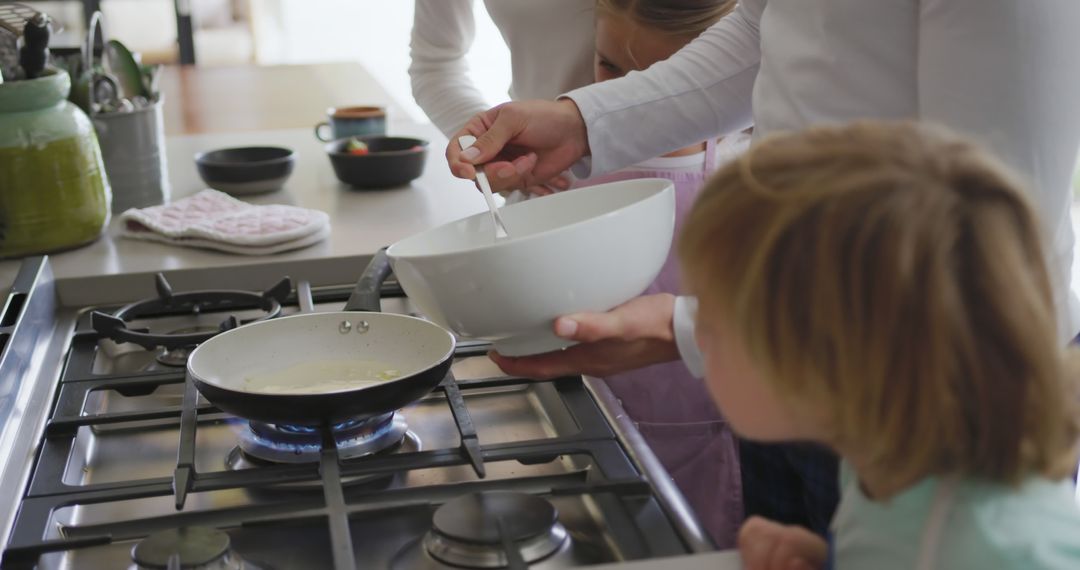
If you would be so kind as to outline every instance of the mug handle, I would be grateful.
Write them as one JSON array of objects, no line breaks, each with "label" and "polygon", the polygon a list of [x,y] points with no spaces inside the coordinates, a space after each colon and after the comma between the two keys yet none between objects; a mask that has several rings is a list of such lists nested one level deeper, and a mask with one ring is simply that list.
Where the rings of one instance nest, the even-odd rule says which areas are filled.
[{"label": "mug handle", "polygon": [[324,142],[329,142],[333,140],[332,135],[328,138],[323,136],[320,130],[324,127],[330,128],[329,123],[324,121],[317,124],[314,128],[314,133],[316,138]]}]

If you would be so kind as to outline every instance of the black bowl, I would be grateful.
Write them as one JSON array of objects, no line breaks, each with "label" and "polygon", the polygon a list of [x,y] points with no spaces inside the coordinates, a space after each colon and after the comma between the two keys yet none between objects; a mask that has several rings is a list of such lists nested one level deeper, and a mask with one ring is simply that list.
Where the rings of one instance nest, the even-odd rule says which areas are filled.
[{"label": "black bowl", "polygon": [[425,165],[428,142],[421,139],[402,137],[376,136],[357,137],[368,145],[369,155],[351,155],[345,149],[350,138],[339,139],[329,143],[325,147],[337,177],[340,181],[357,188],[384,188],[404,185],[420,176]]},{"label": "black bowl", "polygon": [[215,150],[196,154],[195,159],[198,171],[204,182],[210,187],[230,194],[241,195],[264,193],[280,189],[293,171],[296,155],[291,149],[278,147],[241,147]]}]

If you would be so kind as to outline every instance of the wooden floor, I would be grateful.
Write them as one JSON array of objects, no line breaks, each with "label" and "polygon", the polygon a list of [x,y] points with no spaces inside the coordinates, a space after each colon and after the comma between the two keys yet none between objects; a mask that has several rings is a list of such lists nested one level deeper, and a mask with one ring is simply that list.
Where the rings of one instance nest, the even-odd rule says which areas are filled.
[{"label": "wooden floor", "polygon": [[379,105],[388,107],[391,120],[404,111],[361,65],[352,62],[303,65],[219,67],[166,66],[160,83],[165,99],[164,112],[165,132],[169,135],[215,132],[236,132],[311,127],[325,119],[327,108],[335,106],[364,105]]}]

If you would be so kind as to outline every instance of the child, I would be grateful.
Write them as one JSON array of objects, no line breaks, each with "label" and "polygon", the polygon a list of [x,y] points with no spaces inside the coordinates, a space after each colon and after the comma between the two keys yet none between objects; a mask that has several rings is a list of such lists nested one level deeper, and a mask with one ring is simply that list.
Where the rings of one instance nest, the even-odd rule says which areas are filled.
[{"label": "child", "polygon": [[[721,548],[733,548],[743,512],[737,444],[733,434],[708,397],[705,385],[680,362],[670,362],[604,378],[697,514],[707,532]],[[666,59],[734,8],[734,0],[597,0],[595,78],[602,82]],[[601,177],[578,182],[578,187],[620,180],[651,177],[667,178],[674,182],[676,195],[676,226],[678,230],[704,182],[720,163],[730,160],[749,143],[749,136],[741,134],[700,143]],[[679,272],[673,252],[647,293],[679,293]]]},{"label": "child", "polygon": [[1080,516],[1068,477],[1075,467],[1078,429],[1072,378],[1056,334],[1056,318],[1038,222],[1018,186],[972,146],[925,127],[896,123],[862,123],[766,139],[713,177],[689,216],[679,247],[688,289],[699,297],[697,340],[704,354],[708,389],[737,433],[760,441],[809,440],[831,446],[842,458],[842,498],[832,525],[832,552],[823,540],[801,529],[753,518],[744,525],[739,542],[747,569],[826,568],[830,555],[835,569],[1080,569]]}]

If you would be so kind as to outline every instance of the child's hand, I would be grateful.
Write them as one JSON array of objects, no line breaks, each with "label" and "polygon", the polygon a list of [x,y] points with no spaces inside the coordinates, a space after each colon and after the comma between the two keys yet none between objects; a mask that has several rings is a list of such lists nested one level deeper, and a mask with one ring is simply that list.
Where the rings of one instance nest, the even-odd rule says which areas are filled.
[{"label": "child's hand", "polygon": [[741,528],[738,537],[738,547],[746,570],[818,570],[824,567],[828,554],[828,547],[825,541],[817,535],[801,527],[784,525],[759,517],[755,516],[748,519]]}]

